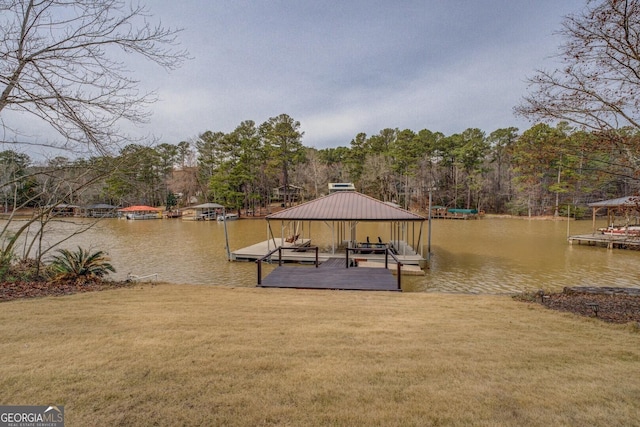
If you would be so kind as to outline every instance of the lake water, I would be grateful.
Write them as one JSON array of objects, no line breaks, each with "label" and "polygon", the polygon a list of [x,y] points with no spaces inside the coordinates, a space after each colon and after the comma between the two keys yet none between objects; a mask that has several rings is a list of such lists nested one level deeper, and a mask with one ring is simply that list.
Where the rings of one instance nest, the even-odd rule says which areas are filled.
[{"label": "lake water", "polygon": [[[481,220],[434,220],[432,226],[432,249],[431,266],[422,277],[403,277],[403,290],[408,291],[428,292],[507,293],[536,289],[559,290],[566,286],[613,286],[640,287],[640,273],[636,267],[640,258],[640,252],[628,250],[611,250],[567,243],[567,221],[554,221],[519,219],[486,218]],[[146,221],[131,221],[115,219],[106,219],[100,221],[88,231],[64,243],[63,247],[70,248],[80,247],[106,251],[117,270],[114,279],[123,279],[130,273],[137,275],[157,274],[159,281],[207,285],[256,286],[256,267],[254,263],[227,262],[223,224],[213,221],[154,220]],[[228,222],[229,245],[232,251],[267,239],[266,220],[245,220]],[[65,222],[52,224],[44,244],[48,244],[67,234],[72,224]],[[592,221],[571,221],[569,233],[584,234],[591,232]],[[360,232],[377,237],[380,225],[364,223],[358,226]],[[312,236],[324,233],[322,224],[313,225]],[[266,265],[264,275],[274,266]],[[69,221],[80,223],[87,220],[74,219]]]}]

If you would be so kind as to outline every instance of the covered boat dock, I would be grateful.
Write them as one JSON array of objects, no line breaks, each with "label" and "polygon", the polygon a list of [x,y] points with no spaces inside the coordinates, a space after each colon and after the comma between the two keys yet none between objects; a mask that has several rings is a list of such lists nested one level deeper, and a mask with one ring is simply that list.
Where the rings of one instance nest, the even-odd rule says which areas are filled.
[{"label": "covered boat dock", "polygon": [[225,212],[225,206],[215,203],[205,203],[198,205],[192,206],[182,209],[182,220],[217,220],[217,217]]},{"label": "covered boat dock", "polygon": [[[313,255],[304,248],[315,242],[312,227],[326,227],[331,237],[319,255],[322,261],[334,258],[343,258],[346,248],[353,252],[352,256],[362,261],[383,262],[385,249],[389,249],[402,263],[423,267],[427,264],[423,252],[423,226],[426,219],[422,216],[354,191],[340,191],[267,216],[267,240],[231,252],[231,259],[235,261],[255,261],[278,247],[293,247],[297,250],[286,251],[285,261],[310,262]],[[384,236],[361,236],[358,232],[358,225],[367,222],[381,223],[386,225]]]},{"label": "covered boat dock", "polygon": [[81,210],[81,216],[85,217],[100,218],[113,218],[117,216],[117,211],[118,207],[110,204],[101,203],[99,204],[94,204],[82,207]]},{"label": "covered boat dock", "polygon": [[[238,261],[258,261],[258,286],[309,289],[401,291],[401,274],[425,274],[421,268],[426,262],[422,252],[424,217],[354,191],[339,191],[306,203],[267,216],[267,240],[233,252],[230,259]],[[377,222],[386,226],[386,231],[373,239],[358,232],[358,225],[364,222]],[[277,252],[280,265],[262,280],[261,262],[273,262],[272,255]],[[314,231],[320,226],[325,236],[330,235],[329,241],[322,242],[322,252],[315,244],[312,227]],[[308,265],[292,265],[291,262]]]},{"label": "covered boat dock", "polygon": [[[568,239],[569,243],[585,244],[592,246],[604,246],[610,249],[618,248],[625,249],[640,249],[640,197],[636,196],[629,196],[620,198],[601,201],[588,204],[592,209],[592,233],[588,234],[569,236]],[[607,227],[599,229],[596,228],[596,223],[597,213],[602,209],[606,209],[607,223]]]}]

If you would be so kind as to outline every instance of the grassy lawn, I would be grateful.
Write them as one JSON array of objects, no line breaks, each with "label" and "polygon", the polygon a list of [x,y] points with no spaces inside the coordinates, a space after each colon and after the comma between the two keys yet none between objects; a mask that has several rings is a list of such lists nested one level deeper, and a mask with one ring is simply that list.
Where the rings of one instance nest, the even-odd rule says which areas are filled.
[{"label": "grassy lawn", "polygon": [[591,426],[640,425],[640,332],[630,325],[615,325],[514,301],[509,297],[407,293],[277,290],[176,285],[143,286],[62,297],[12,301],[0,304],[0,405],[64,405],[67,426],[170,425],[285,425],[370,426],[487,425]]}]

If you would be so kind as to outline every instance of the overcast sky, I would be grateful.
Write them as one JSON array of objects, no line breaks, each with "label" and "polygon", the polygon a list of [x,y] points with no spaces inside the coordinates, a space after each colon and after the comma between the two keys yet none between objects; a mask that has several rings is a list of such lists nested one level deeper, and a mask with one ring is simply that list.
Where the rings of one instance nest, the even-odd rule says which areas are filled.
[{"label": "overcast sky", "polygon": [[127,131],[140,135],[155,134],[163,142],[175,144],[195,137],[206,130],[230,132],[243,120],[254,120],[258,125],[271,117],[285,113],[301,123],[304,145],[319,148],[347,146],[357,133],[374,134],[385,128],[440,131],[447,135],[478,127],[488,134],[499,128],[515,126],[525,131],[532,124],[513,115],[513,108],[526,92],[526,80],[538,68],[551,68],[561,39],[555,34],[566,14],[580,12],[587,0],[330,0],[256,0],[252,1],[236,0],[148,0],[147,4],[154,19],[169,27],[181,27],[180,42],[193,58],[176,71],[167,72],[149,63],[129,63],[145,89],[156,89],[161,101],[153,105],[150,123]]}]

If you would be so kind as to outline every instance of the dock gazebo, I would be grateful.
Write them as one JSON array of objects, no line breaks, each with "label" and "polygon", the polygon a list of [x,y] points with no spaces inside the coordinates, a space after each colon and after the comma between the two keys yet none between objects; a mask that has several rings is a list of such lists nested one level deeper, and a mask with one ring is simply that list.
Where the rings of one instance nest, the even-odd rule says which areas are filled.
[{"label": "dock gazebo", "polygon": [[192,206],[183,209],[182,220],[216,220],[219,215],[224,213],[225,207],[222,205],[215,203],[206,203],[198,205]]},{"label": "dock gazebo", "polygon": [[612,226],[615,224],[616,218],[621,213],[625,219],[625,226],[630,225],[632,216],[634,218],[637,225],[640,218],[640,196],[628,196],[625,197],[601,201],[588,204],[592,209],[593,233],[596,233],[596,213],[602,209],[607,209],[607,225]]},{"label": "dock gazebo", "polygon": [[[574,242],[597,246],[605,246],[610,249],[617,248],[631,248],[636,249],[640,248],[640,197],[636,196],[629,196],[620,198],[601,201],[588,204],[592,209],[593,223],[593,229],[591,234],[569,236],[568,240],[571,245]],[[596,229],[596,219],[597,213],[602,209],[606,209],[607,215],[607,227]],[[622,224],[616,222],[622,216]]]},{"label": "dock gazebo", "polygon": [[86,217],[101,218],[112,218],[117,216],[117,211],[118,207],[116,206],[104,203],[99,203],[86,206],[82,208],[82,215]]},{"label": "dock gazebo", "polygon": [[[261,250],[256,246],[253,251],[245,248],[233,253],[234,259],[256,259],[281,246],[298,245],[302,247],[312,242],[312,224],[328,227],[331,237],[330,249],[320,255],[324,258],[337,258],[342,256],[337,253],[345,248],[362,248],[390,247],[403,263],[424,266],[426,260],[423,253],[423,228],[426,218],[401,208],[354,191],[339,191],[267,216],[267,240]],[[385,241],[362,242],[358,240],[357,226],[364,222],[388,224],[388,230],[385,234]],[[362,258],[376,259],[376,254],[369,254]],[[294,253],[289,256],[295,258],[296,254]],[[278,221],[279,227],[273,226]]]}]

